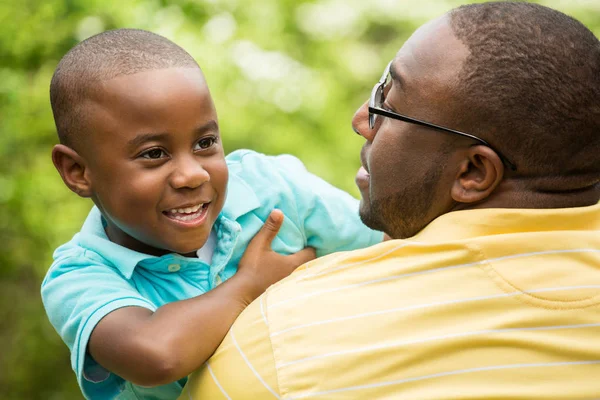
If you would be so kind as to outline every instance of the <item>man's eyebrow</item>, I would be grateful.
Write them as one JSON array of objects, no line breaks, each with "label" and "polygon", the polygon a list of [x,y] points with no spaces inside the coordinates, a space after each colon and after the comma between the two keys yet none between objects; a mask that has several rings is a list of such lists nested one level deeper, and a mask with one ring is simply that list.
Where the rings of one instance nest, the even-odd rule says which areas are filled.
[{"label": "man's eyebrow", "polygon": [[400,87],[404,87],[404,83],[402,77],[395,68],[394,64],[393,62],[390,66],[390,75],[392,79],[393,80],[397,83],[398,83]]}]

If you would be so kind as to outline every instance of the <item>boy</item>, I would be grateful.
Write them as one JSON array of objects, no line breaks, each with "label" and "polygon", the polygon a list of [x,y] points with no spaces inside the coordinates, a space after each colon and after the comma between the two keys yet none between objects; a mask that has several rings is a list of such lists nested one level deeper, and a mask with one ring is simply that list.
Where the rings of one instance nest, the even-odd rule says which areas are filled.
[{"label": "boy", "polygon": [[217,347],[240,311],[270,285],[288,275],[297,266],[314,257],[306,247],[314,247],[317,255],[363,247],[379,242],[383,236],[364,227],[357,216],[357,201],[307,172],[298,160],[289,156],[269,157],[249,151],[236,151],[225,159],[214,106],[201,70],[191,56],[169,40],[149,32],[125,29],[101,33],[75,46],[60,62],[51,82],[51,102],[60,142],[52,151],[53,162],[66,185],[78,195],[92,199],[95,204],[81,230],[71,241],[55,250],[54,261],[42,285],[42,297],[50,320],[72,352],[71,362],[85,397],[92,399],[176,399],[185,381],[184,377],[201,365]]}]

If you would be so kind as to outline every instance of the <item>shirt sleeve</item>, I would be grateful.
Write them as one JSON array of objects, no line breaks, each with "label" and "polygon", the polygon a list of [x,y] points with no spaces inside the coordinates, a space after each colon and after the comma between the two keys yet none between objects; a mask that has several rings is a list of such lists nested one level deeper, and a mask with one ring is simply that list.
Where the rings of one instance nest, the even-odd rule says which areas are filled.
[{"label": "shirt sleeve", "polygon": [[278,383],[274,357],[269,334],[268,321],[263,311],[263,303],[266,299],[264,294],[249,306],[239,317],[220,346],[211,358],[204,366],[191,375],[181,395],[180,400],[202,400],[206,399],[217,400],[251,400],[276,399],[281,398]]},{"label": "shirt sleeve", "polygon": [[379,243],[383,240],[383,233],[371,230],[363,224],[359,216],[359,201],[347,193],[335,187],[307,170],[300,160],[289,155],[273,157],[284,178],[291,187],[298,210],[299,221],[304,230],[307,240],[307,245],[316,248],[318,257],[335,252],[353,250],[367,247]]},{"label": "shirt sleeve", "polygon": [[78,382],[86,398],[110,398],[119,393],[124,382],[122,378],[110,373],[94,361],[87,352],[87,347],[91,333],[99,321],[109,313],[119,308],[130,306],[139,306],[155,311],[156,307],[140,295],[131,282],[123,277],[116,269],[106,265],[94,264],[80,255],[73,255],[55,261],[42,284],[41,292],[44,305],[49,319],[71,352],[71,365],[77,376]]}]

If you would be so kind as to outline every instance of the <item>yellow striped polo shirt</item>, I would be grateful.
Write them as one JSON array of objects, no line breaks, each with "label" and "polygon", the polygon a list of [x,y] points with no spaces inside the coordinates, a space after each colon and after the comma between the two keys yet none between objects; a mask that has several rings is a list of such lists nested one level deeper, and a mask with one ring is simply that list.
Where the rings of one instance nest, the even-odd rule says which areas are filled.
[{"label": "yellow striped polo shirt", "polygon": [[309,263],[270,289],[245,310],[208,363],[191,377],[181,396],[181,400],[258,399],[569,399],[600,399],[600,205],[566,209],[487,209],[453,212],[439,217],[412,239],[388,241],[363,250],[334,254]]}]

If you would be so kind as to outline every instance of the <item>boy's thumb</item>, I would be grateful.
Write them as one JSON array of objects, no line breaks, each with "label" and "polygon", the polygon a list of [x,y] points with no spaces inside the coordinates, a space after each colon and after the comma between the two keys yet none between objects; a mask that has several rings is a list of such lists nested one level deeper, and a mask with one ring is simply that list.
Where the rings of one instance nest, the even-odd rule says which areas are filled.
[{"label": "boy's thumb", "polygon": [[271,242],[275,238],[281,227],[284,219],[284,216],[281,210],[274,209],[270,214],[258,234],[263,242],[264,245],[270,246]]}]

